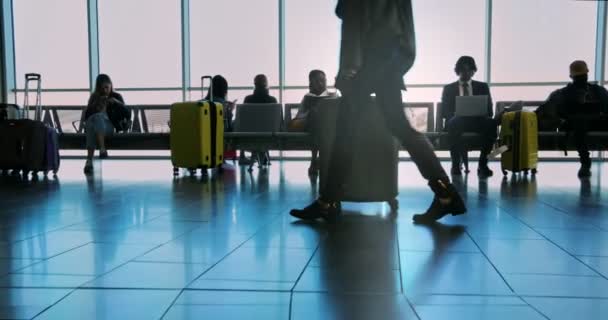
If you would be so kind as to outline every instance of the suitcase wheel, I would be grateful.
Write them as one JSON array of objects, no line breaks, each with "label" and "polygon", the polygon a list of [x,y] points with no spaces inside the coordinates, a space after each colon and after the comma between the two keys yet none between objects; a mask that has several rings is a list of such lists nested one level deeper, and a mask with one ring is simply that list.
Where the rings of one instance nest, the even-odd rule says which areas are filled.
[{"label": "suitcase wheel", "polygon": [[388,203],[392,213],[398,211],[399,207],[399,201],[396,199],[391,199],[393,200],[389,200]]}]

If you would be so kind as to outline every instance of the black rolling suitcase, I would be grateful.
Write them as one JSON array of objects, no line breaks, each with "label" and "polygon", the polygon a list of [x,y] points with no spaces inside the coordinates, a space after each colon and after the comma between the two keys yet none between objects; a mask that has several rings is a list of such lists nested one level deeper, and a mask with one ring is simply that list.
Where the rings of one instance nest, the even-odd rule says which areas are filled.
[{"label": "black rolling suitcase", "polygon": [[[349,143],[353,157],[350,167],[350,172],[346,174],[344,183],[345,187],[341,201],[350,202],[388,202],[393,212],[398,209],[398,159],[399,144],[386,127],[384,119],[379,109],[374,106],[365,109],[366,115],[358,118],[360,122],[354,126],[362,129],[354,131]],[[330,159],[336,133],[336,124],[341,99],[335,98],[325,98],[317,104],[311,114],[310,131],[319,150],[320,172],[319,190],[322,195],[326,188]]]},{"label": "black rolling suitcase", "polygon": [[[24,119],[11,119],[0,121],[0,148],[2,155],[0,158],[0,169],[5,172],[9,170],[18,171],[22,171],[24,175],[31,173],[36,174],[39,172],[47,173],[52,172],[56,174],[59,168],[59,151],[58,135],[55,129],[47,126],[41,121],[42,117],[41,101],[40,97],[41,93],[41,77],[37,74],[26,74],[26,85],[25,100],[23,114]],[[37,85],[36,94],[36,103],[34,113],[35,120],[28,119],[30,115],[30,106],[28,98],[29,88],[29,82],[33,82]]]}]

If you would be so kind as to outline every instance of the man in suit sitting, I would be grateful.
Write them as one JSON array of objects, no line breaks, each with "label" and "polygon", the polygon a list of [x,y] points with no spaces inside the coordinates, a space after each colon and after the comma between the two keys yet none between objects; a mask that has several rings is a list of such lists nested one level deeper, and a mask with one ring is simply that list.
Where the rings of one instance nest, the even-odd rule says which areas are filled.
[{"label": "man in suit sitting", "polygon": [[[446,125],[450,146],[450,153],[452,162],[451,175],[461,175],[461,161],[466,149],[462,141],[462,134],[465,132],[474,132],[479,134],[482,138],[482,146],[479,160],[478,173],[479,177],[488,177],[493,175],[493,171],[488,168],[488,156],[497,137],[497,125],[493,118],[492,101],[490,91],[487,83],[471,80],[477,69],[475,61],[471,56],[463,56],[458,59],[455,68],[455,72],[459,76],[459,80],[444,87],[442,97],[442,118],[446,120]],[[456,96],[471,96],[473,95],[488,95],[487,115],[479,117],[469,117],[455,116]]]}]

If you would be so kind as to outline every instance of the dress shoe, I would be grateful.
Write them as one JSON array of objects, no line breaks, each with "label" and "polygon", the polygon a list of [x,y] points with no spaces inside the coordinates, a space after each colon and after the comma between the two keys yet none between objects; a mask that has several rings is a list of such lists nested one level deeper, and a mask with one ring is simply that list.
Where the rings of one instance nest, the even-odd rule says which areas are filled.
[{"label": "dress shoe", "polygon": [[317,219],[322,218],[329,222],[335,222],[341,210],[341,206],[339,202],[323,203],[317,200],[311,204],[303,209],[293,209],[290,211],[290,215],[299,219],[304,220],[312,221]]},{"label": "dress shoe", "polygon": [[414,223],[421,224],[428,224],[433,223],[438,220],[449,214],[454,216],[464,214],[467,210],[464,202],[452,184],[439,183],[440,187],[435,187],[431,186],[436,195],[431,205],[424,214],[417,214],[413,216]]},{"label": "dress shoe", "polygon": [[493,171],[486,166],[480,166],[477,171],[478,176],[482,178],[485,178],[493,176]]}]

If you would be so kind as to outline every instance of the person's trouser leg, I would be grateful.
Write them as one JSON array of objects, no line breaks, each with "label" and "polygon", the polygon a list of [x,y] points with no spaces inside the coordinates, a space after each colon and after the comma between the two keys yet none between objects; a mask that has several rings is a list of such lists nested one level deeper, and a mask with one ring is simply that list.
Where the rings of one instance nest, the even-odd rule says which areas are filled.
[{"label": "person's trouser leg", "polygon": [[479,126],[478,125],[479,130],[478,132],[482,138],[482,143],[479,161],[479,168],[488,168],[488,156],[492,150],[493,146],[496,141],[497,137],[497,127],[496,122],[492,119],[487,119],[483,118],[485,119],[480,119]]},{"label": "person's trouser leg", "polygon": [[412,160],[416,165],[422,176],[428,180],[442,180],[449,184],[449,179],[438,159],[431,144],[424,134],[419,132],[413,128],[406,116],[403,108],[402,93],[402,80],[400,75],[393,73],[385,74],[385,81],[375,89],[378,105],[384,116],[386,124],[394,136],[398,138],[401,143],[409,153]]},{"label": "person's trouser leg", "polygon": [[587,142],[587,133],[589,130],[589,124],[587,120],[581,119],[572,119],[570,124],[573,132],[573,136],[576,149],[578,153],[580,162],[582,167],[587,168],[591,168],[591,162],[589,148]]},{"label": "person's trouser leg", "polygon": [[461,117],[454,117],[447,121],[446,125],[446,129],[448,133],[448,140],[452,165],[453,168],[460,170],[461,160],[462,155],[464,151],[464,148],[462,144],[462,134],[466,127],[465,119]]}]

